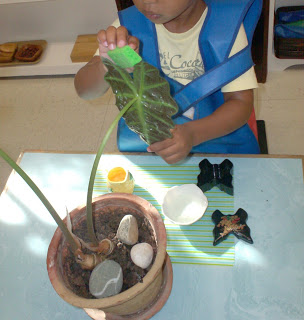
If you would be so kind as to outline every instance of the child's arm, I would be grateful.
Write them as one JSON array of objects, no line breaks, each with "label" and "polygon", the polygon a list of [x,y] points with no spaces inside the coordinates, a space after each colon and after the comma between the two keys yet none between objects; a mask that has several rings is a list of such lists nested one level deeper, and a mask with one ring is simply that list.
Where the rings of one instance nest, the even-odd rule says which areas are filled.
[{"label": "child's arm", "polygon": [[100,56],[94,56],[87,64],[78,71],[74,79],[74,84],[77,94],[82,98],[86,100],[94,99],[102,95],[106,92],[109,86],[105,80],[104,82],[104,76],[106,72]]},{"label": "child's arm", "polygon": [[117,46],[122,47],[129,45],[133,49],[138,52],[139,44],[139,40],[135,37],[129,35],[127,29],[122,26],[115,28],[114,26],[110,26],[107,30],[100,30],[97,36],[99,44],[99,52],[100,56],[95,56],[83,67],[76,74],[74,81],[75,88],[78,95],[82,98],[87,100],[96,98],[104,94],[110,86],[104,79],[104,76],[107,71],[102,62],[101,57],[109,59],[108,52],[110,50],[114,50]]},{"label": "child's arm", "polygon": [[172,164],[180,161],[186,157],[194,146],[206,141],[222,136],[226,135],[246,124],[253,110],[253,89],[227,93],[224,93],[225,102],[214,113],[207,117],[197,120],[191,121],[182,125],[176,125],[172,131],[173,137],[160,142],[155,143],[150,146],[147,151],[154,152],[163,158],[168,163]]}]

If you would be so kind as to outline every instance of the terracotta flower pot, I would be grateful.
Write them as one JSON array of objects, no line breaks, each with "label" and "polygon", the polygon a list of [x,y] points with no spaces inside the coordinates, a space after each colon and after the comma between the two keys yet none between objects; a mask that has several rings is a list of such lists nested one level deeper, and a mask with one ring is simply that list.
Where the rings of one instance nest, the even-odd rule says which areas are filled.
[{"label": "terracotta flower pot", "polygon": [[[47,257],[47,267],[50,280],[56,292],[67,302],[77,307],[85,309],[89,315],[95,319],[102,319],[98,310],[102,310],[102,314],[110,314],[107,319],[113,318],[122,319],[126,316],[130,319],[129,315],[136,314],[137,319],[148,319],[161,309],[169,297],[172,285],[172,268],[170,260],[166,253],[166,232],[164,224],[160,215],[156,209],[146,200],[132,194],[116,193],[103,195],[93,200],[93,210],[98,214],[102,214],[105,207],[110,206],[124,206],[138,211],[148,219],[155,235],[157,250],[154,262],[151,268],[145,276],[142,283],[140,282],[127,290],[114,296],[100,299],[89,299],[81,297],[72,291],[64,278],[62,270],[61,262],[66,251],[68,251],[63,249],[63,238],[60,228],[56,230],[49,246]],[[73,223],[80,219],[85,219],[86,212],[86,208],[83,206],[73,210],[70,214]],[[140,318],[139,314],[144,315]]]}]

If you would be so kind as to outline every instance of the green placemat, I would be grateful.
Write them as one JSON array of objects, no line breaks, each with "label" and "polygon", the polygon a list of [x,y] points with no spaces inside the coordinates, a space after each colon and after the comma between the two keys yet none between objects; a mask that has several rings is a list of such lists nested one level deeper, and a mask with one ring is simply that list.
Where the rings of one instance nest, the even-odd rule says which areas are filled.
[{"label": "green placemat", "polygon": [[[211,265],[234,266],[234,237],[231,235],[223,242],[216,246],[213,246],[213,232],[214,224],[211,219],[212,213],[217,209],[226,214],[234,214],[234,197],[227,194],[221,191],[216,187],[205,193],[208,199],[209,204],[207,210],[202,218],[194,224],[187,226],[180,226],[172,223],[162,215],[161,204],[167,189],[173,186],[192,183],[196,184],[198,172],[198,165],[163,165],[147,164],[138,166],[134,164],[128,164],[128,168],[135,180],[135,185],[134,194],[146,199],[155,206],[162,216],[166,227],[167,235],[167,251],[173,263],[192,264]],[[107,171],[103,169],[98,169],[94,186],[94,196],[107,193],[106,179]]]}]

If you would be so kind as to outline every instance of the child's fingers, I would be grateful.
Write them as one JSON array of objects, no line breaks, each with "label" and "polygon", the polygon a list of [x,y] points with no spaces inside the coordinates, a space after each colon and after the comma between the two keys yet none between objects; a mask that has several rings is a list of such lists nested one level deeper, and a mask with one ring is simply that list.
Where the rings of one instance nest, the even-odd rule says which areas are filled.
[{"label": "child's fingers", "polygon": [[148,152],[154,152],[159,156],[163,158],[167,163],[172,164],[177,162],[182,159],[186,155],[182,154],[182,150],[179,150],[177,145],[176,144],[172,144],[172,141],[167,141],[171,139],[167,139],[159,143],[155,143],[148,147]]},{"label": "child's fingers", "polygon": [[134,50],[138,53],[139,49],[139,42],[138,38],[137,38],[133,36],[129,36],[128,41],[128,45]]},{"label": "child's fingers", "polygon": [[[99,43],[99,52],[100,56],[108,59],[112,61],[107,52],[116,48],[117,47],[123,47],[129,44],[131,48],[138,52],[139,48],[139,40],[135,37],[130,36],[127,29],[122,26],[115,28],[114,26],[110,26],[105,30],[100,30],[97,35],[97,39]],[[129,72],[133,72],[133,68],[128,68],[127,71]]]},{"label": "child's fingers", "polygon": [[127,45],[131,45],[130,46],[133,50],[138,51],[139,46],[139,42],[138,38],[129,35],[128,31],[125,27],[121,26],[117,28],[117,46],[119,47],[123,47]]},{"label": "child's fingers", "polygon": [[106,40],[108,45],[108,49],[111,50],[115,49],[117,45],[117,29],[115,27],[111,26],[109,26],[106,31]]},{"label": "child's fingers", "polygon": [[97,39],[99,44],[99,48],[103,47],[107,48],[108,46],[108,44],[106,36],[106,31],[104,30],[100,30],[97,35]]},{"label": "child's fingers", "polygon": [[152,144],[148,147],[149,151],[149,152],[153,152],[157,153],[162,151],[170,147],[174,144],[173,140],[169,138],[162,141],[156,142]]},{"label": "child's fingers", "polygon": [[125,27],[121,26],[117,28],[117,33],[116,37],[117,41],[117,46],[119,47],[123,47],[127,45],[128,43],[128,31]]},{"label": "child's fingers", "polygon": [[108,51],[108,50],[112,50],[115,49],[116,45],[116,36],[117,30],[115,27],[111,26],[104,30],[100,30],[97,35],[97,39],[99,43],[100,54]]},{"label": "child's fingers", "polygon": [[112,50],[116,48],[116,46],[120,47],[124,47],[126,45],[130,45],[130,47],[134,50],[138,52],[139,46],[139,42],[138,38],[129,35],[128,31],[125,27],[121,26],[116,29],[115,27],[111,26],[104,30],[100,30],[97,35],[97,39],[99,43],[99,50],[101,54],[103,53],[107,53],[108,50]]}]

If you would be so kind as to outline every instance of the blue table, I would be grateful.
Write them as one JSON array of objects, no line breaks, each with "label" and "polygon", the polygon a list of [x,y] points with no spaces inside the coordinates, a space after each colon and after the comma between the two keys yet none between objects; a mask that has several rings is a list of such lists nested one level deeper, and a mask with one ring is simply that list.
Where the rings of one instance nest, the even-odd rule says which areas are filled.
[{"label": "blue table", "polygon": [[[211,320],[215,319],[236,320],[278,319],[283,320],[304,319],[304,204],[303,159],[299,157],[266,157],[260,156],[250,157],[238,156],[236,157],[207,157],[211,163],[218,163],[228,158],[234,163],[234,209],[243,208],[248,212],[249,217],[247,221],[255,244],[251,245],[239,240],[235,239],[235,266],[215,266],[180,264],[173,264],[173,286],[171,294],[163,309],[152,318],[156,320],[204,319]],[[46,256],[48,245],[56,228],[55,223],[41,203],[32,192],[16,174],[11,174],[6,189],[0,198],[0,320],[42,320],[90,319],[84,311],[71,306],[59,298],[51,286],[46,269]],[[60,214],[65,217],[65,205],[70,210],[86,201],[87,186],[94,155],[84,154],[61,154],[26,152],[21,159],[20,165],[32,178],[43,191]],[[134,163],[149,162],[162,162],[160,158],[150,155],[139,156],[133,155],[125,157]],[[186,164],[197,163],[206,156],[188,158]]]}]

